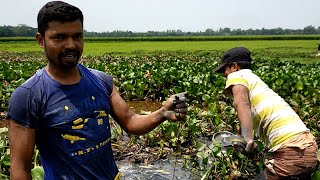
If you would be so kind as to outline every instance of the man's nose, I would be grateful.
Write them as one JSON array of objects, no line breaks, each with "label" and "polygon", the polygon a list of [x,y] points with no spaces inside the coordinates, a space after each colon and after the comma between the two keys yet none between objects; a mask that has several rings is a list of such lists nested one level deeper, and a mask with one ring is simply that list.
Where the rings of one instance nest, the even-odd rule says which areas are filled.
[{"label": "man's nose", "polygon": [[74,38],[67,38],[65,42],[65,48],[70,49],[75,49],[76,47],[76,42],[72,39]]}]

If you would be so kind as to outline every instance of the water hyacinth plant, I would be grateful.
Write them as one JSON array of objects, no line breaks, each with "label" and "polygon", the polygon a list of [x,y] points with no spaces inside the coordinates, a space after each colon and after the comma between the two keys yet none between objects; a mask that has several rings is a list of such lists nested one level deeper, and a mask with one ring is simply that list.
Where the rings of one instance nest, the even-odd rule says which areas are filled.
[{"label": "water hyacinth plant", "polygon": [[[159,158],[167,158],[170,152],[176,152],[175,155],[185,159],[185,167],[191,170],[197,179],[223,179],[252,178],[261,172],[263,168],[263,158],[265,154],[261,142],[259,153],[253,157],[249,157],[231,148],[223,150],[221,143],[212,141],[212,137],[215,132],[226,130],[237,134],[239,127],[235,112],[229,99],[221,94],[225,84],[225,80],[222,76],[211,72],[218,63],[223,51],[200,51],[194,52],[174,51],[172,52],[156,52],[146,54],[142,52],[128,55],[124,54],[118,55],[108,54],[93,56],[84,56],[82,63],[89,67],[103,71],[112,75],[115,83],[124,98],[128,101],[147,101],[162,102],[172,94],[187,91],[188,97],[189,111],[187,121],[179,124],[168,122],[162,124],[150,133],[142,136],[126,136],[123,131],[113,122],[113,138],[112,142],[114,149],[133,146],[138,144],[141,149],[154,149]],[[276,92],[286,100],[300,116],[315,137],[319,137],[320,126],[319,122],[320,114],[320,88],[320,63],[301,63],[293,61],[283,61],[283,59],[298,58],[304,58],[308,55],[304,52],[295,51],[293,56],[290,50],[271,54],[265,50],[258,50],[253,52],[254,66],[254,72]],[[9,98],[13,90],[34,74],[36,70],[42,68],[45,64],[41,54],[29,52],[30,53],[0,53],[0,101],[0,112],[6,112]],[[1,128],[0,139],[0,179],[8,178],[10,163],[6,128]],[[126,139],[120,138],[125,135]]]}]

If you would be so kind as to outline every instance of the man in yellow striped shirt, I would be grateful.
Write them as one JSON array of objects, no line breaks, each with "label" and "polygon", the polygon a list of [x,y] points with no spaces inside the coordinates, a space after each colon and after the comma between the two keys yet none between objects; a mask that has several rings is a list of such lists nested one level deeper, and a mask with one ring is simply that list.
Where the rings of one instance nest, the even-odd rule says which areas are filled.
[{"label": "man in yellow striped shirt", "polygon": [[242,47],[237,47],[229,50],[224,53],[220,65],[213,70],[218,73],[223,73],[227,79],[224,94],[233,97],[235,107],[240,123],[241,129],[241,133],[247,142],[246,151],[251,153],[256,147],[254,140],[254,132],[265,144],[273,158],[268,160],[266,164],[265,179],[285,179],[289,177],[308,177],[317,167],[317,145],[312,134],[292,108],[276,93],[271,89],[256,75],[251,71],[251,55],[249,49]]}]

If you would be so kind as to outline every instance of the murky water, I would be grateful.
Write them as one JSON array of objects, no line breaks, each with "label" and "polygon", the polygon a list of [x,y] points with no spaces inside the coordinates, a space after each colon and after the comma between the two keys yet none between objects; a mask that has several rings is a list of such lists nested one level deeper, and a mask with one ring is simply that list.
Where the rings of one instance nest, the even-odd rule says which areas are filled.
[{"label": "murky water", "polygon": [[179,161],[175,161],[175,159],[164,159],[148,165],[140,164],[128,164],[127,162],[123,161],[118,161],[117,163],[119,170],[121,174],[121,179],[124,180],[176,180],[193,179],[192,174],[182,167],[182,162],[178,160]]},{"label": "murky water", "polygon": [[152,112],[157,110],[162,107],[162,103],[161,102],[145,101],[131,101],[127,102],[128,106],[136,113],[140,114],[142,112],[150,112],[148,111]]}]

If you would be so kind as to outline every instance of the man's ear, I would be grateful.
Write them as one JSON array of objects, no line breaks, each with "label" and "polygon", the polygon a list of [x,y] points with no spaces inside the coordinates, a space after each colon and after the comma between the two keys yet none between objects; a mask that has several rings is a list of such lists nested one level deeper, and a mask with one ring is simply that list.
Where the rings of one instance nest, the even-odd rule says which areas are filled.
[{"label": "man's ear", "polygon": [[239,65],[235,62],[232,63],[232,68],[236,69],[237,71],[241,69],[240,68]]},{"label": "man's ear", "polygon": [[39,32],[37,33],[36,34],[36,39],[38,43],[41,48],[44,48],[44,38]]}]

